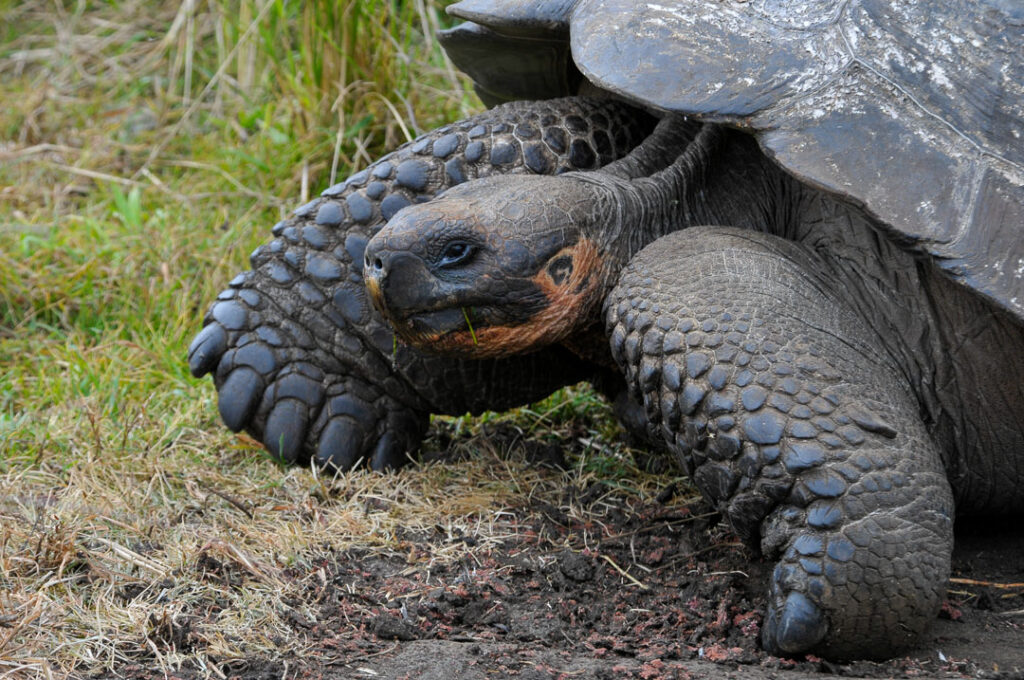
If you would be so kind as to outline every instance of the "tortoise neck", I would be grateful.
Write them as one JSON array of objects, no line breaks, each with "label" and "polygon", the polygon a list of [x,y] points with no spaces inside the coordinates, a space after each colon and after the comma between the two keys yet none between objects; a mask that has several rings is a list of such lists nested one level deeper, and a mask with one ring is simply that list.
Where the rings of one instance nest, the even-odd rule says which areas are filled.
[{"label": "tortoise neck", "polygon": [[786,218],[789,195],[780,172],[763,156],[752,136],[713,124],[697,124],[678,116],[662,121],[654,133],[628,157],[599,171],[572,174],[578,191],[562,194],[576,197],[571,203],[582,208],[576,225],[598,254],[599,280],[575,313],[577,331],[592,322],[608,292],[614,287],[624,266],[643,248],[666,234],[695,225],[723,225],[762,230]]},{"label": "tortoise neck", "polygon": [[650,177],[664,171],[680,159],[709,126],[698,122],[682,115],[671,114],[664,117],[657,125],[652,133],[627,155],[603,168],[602,173],[628,180],[633,180]]},{"label": "tortoise neck", "polygon": [[709,176],[713,174],[715,161],[724,136],[721,126],[703,123],[682,150],[677,147],[673,160],[653,174],[637,177],[630,181],[629,197],[639,218],[634,228],[625,231],[623,244],[630,258],[647,245],[666,234],[701,223],[704,211],[702,205],[706,196]]},{"label": "tortoise neck", "polygon": [[630,155],[598,172],[578,174],[577,178],[598,188],[600,224],[593,231],[606,260],[611,280],[608,285],[613,285],[618,272],[638,251],[661,236],[697,223],[703,212],[700,208],[710,168],[723,136],[721,128],[710,124],[699,124],[682,117],[674,116],[662,121],[648,139]]}]

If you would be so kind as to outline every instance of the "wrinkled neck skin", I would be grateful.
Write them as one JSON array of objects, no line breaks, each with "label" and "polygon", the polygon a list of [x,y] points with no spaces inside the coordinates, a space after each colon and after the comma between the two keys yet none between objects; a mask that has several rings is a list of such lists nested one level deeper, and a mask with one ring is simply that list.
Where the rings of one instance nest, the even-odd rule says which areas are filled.
[{"label": "wrinkled neck skin", "polygon": [[748,135],[712,124],[697,124],[682,117],[665,118],[648,140],[630,155],[598,172],[573,174],[570,178],[592,188],[596,200],[605,205],[606,222],[588,227],[601,252],[607,254],[606,265],[609,277],[604,292],[610,289],[622,268],[640,249],[666,234],[695,225],[720,224],[763,230],[791,211],[794,194],[791,181],[760,153],[754,140]]},{"label": "wrinkled neck skin", "polygon": [[593,305],[581,314],[576,331],[562,343],[578,354],[601,365],[609,362],[603,328],[598,317],[601,302],[617,281],[619,272],[637,252],[663,235],[695,225],[724,224],[761,230],[792,213],[794,196],[792,182],[761,154],[751,136],[712,124],[700,124],[675,116],[664,119],[649,139],[628,156],[598,172],[573,174],[570,179],[585,185],[603,207],[604,223],[588,227],[600,252],[605,254],[600,288]]}]

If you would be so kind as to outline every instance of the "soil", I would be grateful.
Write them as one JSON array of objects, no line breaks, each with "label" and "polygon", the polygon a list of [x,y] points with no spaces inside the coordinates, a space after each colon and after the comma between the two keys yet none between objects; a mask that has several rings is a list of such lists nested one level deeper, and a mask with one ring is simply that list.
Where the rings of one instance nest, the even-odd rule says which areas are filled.
[{"label": "soil", "polygon": [[[923,677],[1024,678],[1024,526],[1005,520],[959,524],[948,600],[919,646],[903,657],[884,662],[835,663],[815,658],[783,659],[767,655],[757,645],[769,566],[752,556],[701,502],[670,503],[672,488],[647,502],[596,482],[587,488],[566,488],[560,504],[534,501],[503,515],[505,538],[481,551],[473,536],[448,536],[439,525],[435,535],[403,535],[403,553],[356,550],[324,554],[318,568],[324,575],[303,603],[318,602],[314,621],[293,610],[285,616],[296,633],[308,639],[310,652],[297,659],[226,662],[220,669],[226,676],[246,680],[289,678],[489,679],[622,678],[778,678],[784,680],[829,676],[884,678]],[[439,564],[424,546],[441,543],[465,545],[465,557],[456,563]],[[136,666],[119,668],[119,677],[154,677],[153,670]],[[292,575],[310,582],[307,572]],[[182,678],[201,675],[182,670]]]},{"label": "soil", "polygon": [[[621,515],[603,529],[579,527],[553,511],[521,530],[520,536],[480,561],[429,571],[412,569],[405,558],[383,560],[349,552],[332,563],[335,581],[357,584],[358,604],[347,593],[311,632],[333,651],[332,662],[303,667],[312,677],[470,679],[514,677],[534,680],[562,678],[802,678],[832,675],[875,678],[914,677],[1024,678],[1024,616],[1004,616],[1022,605],[1021,588],[1009,599],[1000,589],[981,585],[951,585],[953,592],[923,643],[906,656],[883,663],[837,664],[814,658],[791,660],[766,656],[757,643],[768,570],[697,506],[692,512],[665,511],[656,504],[616,508]],[[997,533],[965,525],[954,562],[954,577],[989,582],[1021,582],[1024,571],[1024,532]],[[363,611],[358,636],[336,634],[353,610]],[[547,546],[561,541],[573,532],[581,550],[550,551]],[[391,600],[368,613],[360,607],[365,600]],[[240,678],[254,678],[253,669],[237,668]]]}]

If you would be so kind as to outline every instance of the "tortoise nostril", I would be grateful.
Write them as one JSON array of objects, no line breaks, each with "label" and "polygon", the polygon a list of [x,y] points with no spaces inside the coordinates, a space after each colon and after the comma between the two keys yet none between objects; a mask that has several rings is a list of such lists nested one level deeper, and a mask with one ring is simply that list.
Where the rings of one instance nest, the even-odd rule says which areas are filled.
[{"label": "tortoise nostril", "polygon": [[380,257],[376,257],[373,261],[373,267],[378,271],[383,270],[384,266],[383,261]]}]

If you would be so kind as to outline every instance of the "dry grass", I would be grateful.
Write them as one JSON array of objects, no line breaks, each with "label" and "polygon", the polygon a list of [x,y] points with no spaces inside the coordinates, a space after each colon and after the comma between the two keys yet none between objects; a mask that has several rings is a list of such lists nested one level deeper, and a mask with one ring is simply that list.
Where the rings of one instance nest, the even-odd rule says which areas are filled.
[{"label": "dry grass", "polygon": [[[237,659],[277,658],[307,654],[304,641],[287,622],[291,612],[316,620],[311,584],[321,576],[317,565],[328,555],[354,547],[405,556],[411,566],[463,560],[515,535],[520,522],[509,506],[523,507],[533,495],[555,503],[570,517],[593,519],[597,511],[562,501],[566,484],[584,488],[597,478],[584,457],[569,474],[531,468],[522,458],[473,442],[473,455],[456,465],[424,465],[390,476],[358,472],[328,480],[302,469],[280,470],[243,443],[212,444],[216,436],[199,433],[181,439],[160,457],[88,459],[64,471],[45,464],[4,475],[0,573],[5,585],[0,656],[5,670],[27,668],[65,672],[142,663],[165,669],[218,667]],[[659,479],[636,474],[637,493],[657,494]],[[172,632],[189,621],[188,635],[177,640]],[[452,536],[473,536],[473,546],[450,540]],[[192,452],[203,455],[203,463],[195,463]]]},{"label": "dry grass", "polygon": [[[533,411],[447,423],[446,431],[500,421],[542,437],[563,437],[580,451],[570,472],[532,469],[519,454],[482,438],[461,440],[465,458],[454,465],[426,464],[390,477],[358,472],[327,480],[306,469],[279,469],[251,441],[228,433],[217,421],[212,385],[189,378],[182,357],[206,304],[235,272],[282,211],[411,135],[477,108],[429,35],[443,19],[437,8],[424,2],[279,3],[263,0],[184,2],[169,10],[138,1],[95,4],[0,0],[0,270],[0,677],[83,675],[133,665],[221,678],[232,659],[303,655],[307,643],[287,623],[290,616],[314,617],[313,598],[323,556],[355,546],[407,556],[410,565],[470,558],[519,530],[514,513],[540,496],[574,518],[585,514],[561,493],[567,485],[584,488],[595,478],[623,480],[627,493],[650,497],[667,481],[632,470],[618,448],[583,446],[613,429],[606,408],[587,391],[564,391]],[[473,547],[447,539],[454,535],[476,537]],[[587,521],[600,521],[599,502],[587,510]]]}]

